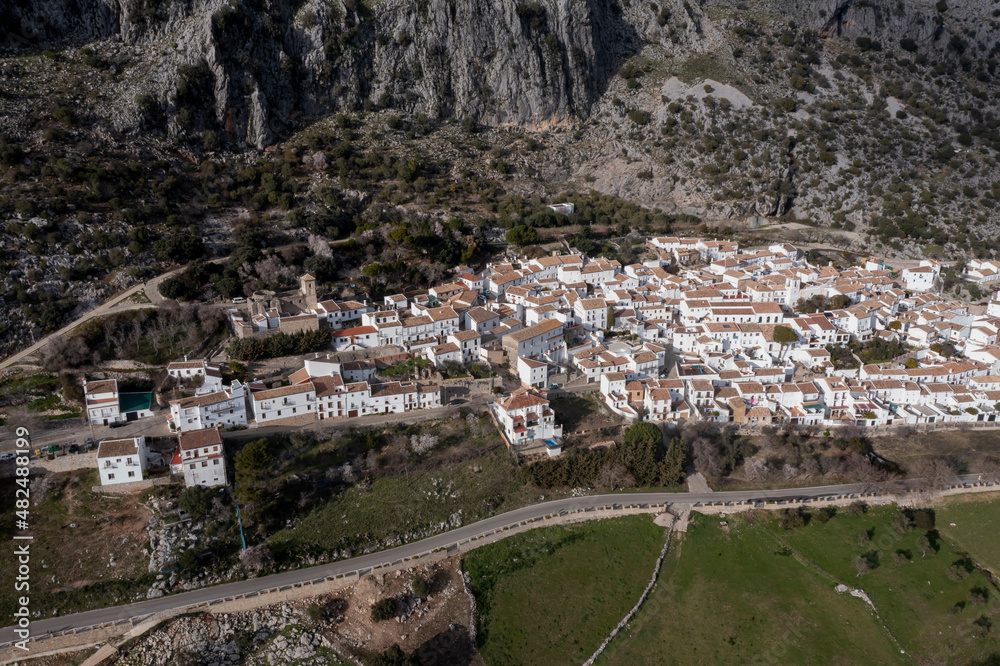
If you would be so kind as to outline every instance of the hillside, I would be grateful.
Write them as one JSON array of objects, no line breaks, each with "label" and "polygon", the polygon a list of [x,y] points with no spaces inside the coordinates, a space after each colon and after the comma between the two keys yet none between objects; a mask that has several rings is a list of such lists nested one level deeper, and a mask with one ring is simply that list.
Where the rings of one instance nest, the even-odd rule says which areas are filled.
[{"label": "hillside", "polygon": [[[240,0],[17,0],[0,7],[0,25],[11,26],[0,62],[0,169],[10,186],[1,196],[5,345],[24,346],[28,327],[40,333],[127,285],[204,250],[177,240],[201,234],[210,251],[224,252],[237,225],[251,218],[279,232],[337,239],[366,233],[365,226],[458,221],[458,244],[484,251],[494,229],[530,215],[558,193],[595,191],[615,198],[607,219],[592,235],[625,236],[638,217],[616,213],[634,203],[647,208],[652,232],[668,231],[670,221],[697,219],[724,230],[796,221],[806,224],[804,239],[890,255],[954,257],[957,252],[989,253],[996,248],[1000,119],[997,115],[1000,3],[981,0],[853,1],[564,1]],[[343,264],[345,273],[373,256],[359,255]],[[427,253],[405,242],[395,256]],[[251,266],[241,279],[260,279]]]}]

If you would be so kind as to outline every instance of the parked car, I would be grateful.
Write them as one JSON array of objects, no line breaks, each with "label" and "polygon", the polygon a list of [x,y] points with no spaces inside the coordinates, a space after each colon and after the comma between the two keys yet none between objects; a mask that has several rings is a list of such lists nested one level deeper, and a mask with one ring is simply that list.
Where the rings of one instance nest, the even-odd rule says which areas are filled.
[{"label": "parked car", "polygon": [[110,424],[111,429],[112,428],[118,428],[123,427],[127,424],[126,423],[121,421],[117,421]]},{"label": "parked car", "polygon": [[561,386],[557,383],[552,383],[547,387],[550,389],[557,389]]},{"label": "parked car", "polygon": [[234,297],[231,301],[235,304],[239,304],[246,303],[246,298],[244,297]]},{"label": "parked car", "polygon": [[87,437],[86,440],[85,445],[88,450],[93,448],[94,446],[94,441],[91,437]]},{"label": "parked car", "polygon": [[12,452],[8,452],[6,453],[0,454],[0,462],[3,462],[14,459],[16,456],[16,454]]},{"label": "parked car", "polygon": [[75,444],[70,445],[69,449],[69,453],[78,453],[81,451],[81,447],[77,444],[73,443]]},{"label": "parked car", "polygon": [[453,399],[449,401],[449,405],[457,405],[462,404],[466,401],[462,399]]}]

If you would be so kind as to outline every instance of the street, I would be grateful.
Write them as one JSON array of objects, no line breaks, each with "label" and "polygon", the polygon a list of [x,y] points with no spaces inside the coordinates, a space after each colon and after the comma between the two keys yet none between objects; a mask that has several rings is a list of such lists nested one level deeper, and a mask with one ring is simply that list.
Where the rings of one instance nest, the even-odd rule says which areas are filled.
[{"label": "street", "polygon": [[[870,484],[845,484],[805,488],[701,493],[628,493],[570,498],[534,504],[392,549],[323,565],[283,572],[278,574],[215,586],[130,604],[100,609],[31,622],[33,636],[133,618],[264,590],[367,569],[442,548],[448,548],[459,542],[483,535],[523,521],[540,519],[548,515],[612,505],[659,504],[675,503],[761,501],[815,498],[873,492]],[[0,632],[0,644],[14,639],[13,627],[5,627]],[[959,476],[958,483],[968,484],[977,482],[977,475]]]}]

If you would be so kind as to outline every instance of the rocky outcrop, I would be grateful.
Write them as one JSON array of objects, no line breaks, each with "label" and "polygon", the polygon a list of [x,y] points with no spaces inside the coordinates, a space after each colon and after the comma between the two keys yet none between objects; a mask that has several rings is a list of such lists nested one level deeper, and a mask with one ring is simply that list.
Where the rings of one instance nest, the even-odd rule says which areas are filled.
[{"label": "rocky outcrop", "polygon": [[[140,61],[130,68],[122,106],[133,108],[141,96],[143,108],[118,123],[130,126],[161,124],[172,134],[216,130],[235,143],[263,147],[286,133],[299,119],[364,108],[392,108],[414,116],[471,118],[491,125],[514,124],[539,128],[589,117],[622,63],[648,43],[658,43],[676,56],[728,52],[720,22],[691,2],[664,0],[658,14],[639,2],[625,7],[616,0],[392,0],[368,3],[352,0],[15,0],[0,9],[0,25],[10,25],[7,42],[13,46],[114,39],[139,49]],[[759,7],[733,2],[734,17],[783,16],[830,39],[867,37],[895,47],[902,39],[913,40],[913,47],[955,57],[978,44],[992,46],[996,40],[977,0],[954,0],[946,9],[931,0],[902,3],[891,0],[815,0],[797,3],[763,0]]]},{"label": "rocky outcrop", "polygon": [[92,0],[76,0],[71,8],[49,0],[39,0],[11,10],[7,19],[47,41],[62,39],[79,41],[115,37],[132,44],[148,45],[152,57],[138,68],[175,132],[206,128],[223,130],[232,139],[261,147],[286,130],[293,119],[364,107],[389,107],[434,118],[469,117],[485,123],[544,126],[586,116],[624,59],[638,50],[638,36],[612,0],[565,0],[523,1],[391,0],[374,4],[372,11],[356,0],[256,3],[249,1],[196,0],[162,3],[145,0],[119,0],[118,4]]}]

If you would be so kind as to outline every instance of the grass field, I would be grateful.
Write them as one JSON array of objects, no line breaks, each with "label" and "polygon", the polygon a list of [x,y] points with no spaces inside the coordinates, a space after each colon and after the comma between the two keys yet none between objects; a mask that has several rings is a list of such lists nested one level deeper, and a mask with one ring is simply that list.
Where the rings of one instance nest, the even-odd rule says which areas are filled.
[{"label": "grass field", "polygon": [[1000,492],[980,495],[963,495],[951,497],[936,506],[937,526],[942,535],[959,550],[967,552],[974,561],[992,570],[995,577],[1000,577]]},{"label": "grass field", "polygon": [[769,529],[751,524],[743,517],[727,517],[723,526],[718,518],[693,513],[688,532],[672,544],[656,587],[627,630],[616,637],[598,664],[709,664],[762,663],[766,664],[847,663],[891,664],[900,662],[897,648],[860,600],[834,591],[832,581],[797,562],[771,535]]},{"label": "grass field", "polygon": [[648,581],[663,542],[664,532],[647,515],[533,530],[472,551],[463,560],[463,568],[469,573],[478,608],[478,640],[482,656],[490,666],[513,664],[560,664],[581,663],[587,659],[638,599]]},{"label": "grass field", "polygon": [[[950,566],[963,560],[947,538],[935,537],[933,530],[928,536],[937,551],[924,558],[916,541],[928,532],[919,528],[903,534],[893,528],[892,521],[900,511],[892,506],[872,508],[860,516],[838,515],[824,525],[811,525],[778,535],[820,568],[846,584],[863,588],[871,598],[887,627],[909,653],[924,663],[963,663],[999,650],[998,631],[990,631],[992,635],[979,639],[984,630],[974,624],[981,617],[1000,617],[1000,599],[987,578],[974,569],[957,582],[946,575]],[[877,567],[859,578],[851,562],[861,553],[876,553]],[[970,601],[970,591],[975,588],[987,590],[989,600],[978,607]],[[859,534],[864,531],[870,533],[870,542],[859,546]],[[894,555],[901,552],[909,556],[908,562],[894,563]],[[984,505],[983,511],[996,511],[996,505]],[[1000,540],[996,540],[993,548],[1000,549]]]},{"label": "grass field", "polygon": [[[900,512],[895,506],[874,507],[856,516],[842,509],[825,524],[813,518],[803,527],[782,529],[777,515],[757,513],[722,518],[696,515],[689,530],[669,555],[657,586],[626,632],[609,647],[599,664],[733,663],[896,663],[969,664],[1000,652],[999,630],[993,624],[1000,616],[1000,591],[975,567],[977,554],[995,559],[1000,549],[996,502],[970,500],[945,504],[936,508],[937,528],[925,525],[900,532],[893,525]],[[838,582],[867,592],[879,614],[874,614],[861,600],[833,590]],[[860,576],[853,562],[864,553],[872,569]],[[926,534],[934,548],[923,557],[918,540]],[[955,534],[968,538],[968,544],[951,541]],[[968,549],[972,562],[959,553]]]},{"label": "grass field", "polygon": [[407,542],[438,531],[455,516],[465,524],[530,503],[538,499],[537,492],[524,484],[505,450],[495,449],[480,457],[452,466],[378,478],[369,486],[361,484],[352,487],[296,521],[289,527],[275,534],[271,542],[276,549],[292,548],[297,552],[330,552],[394,540],[399,535],[408,535]]}]

